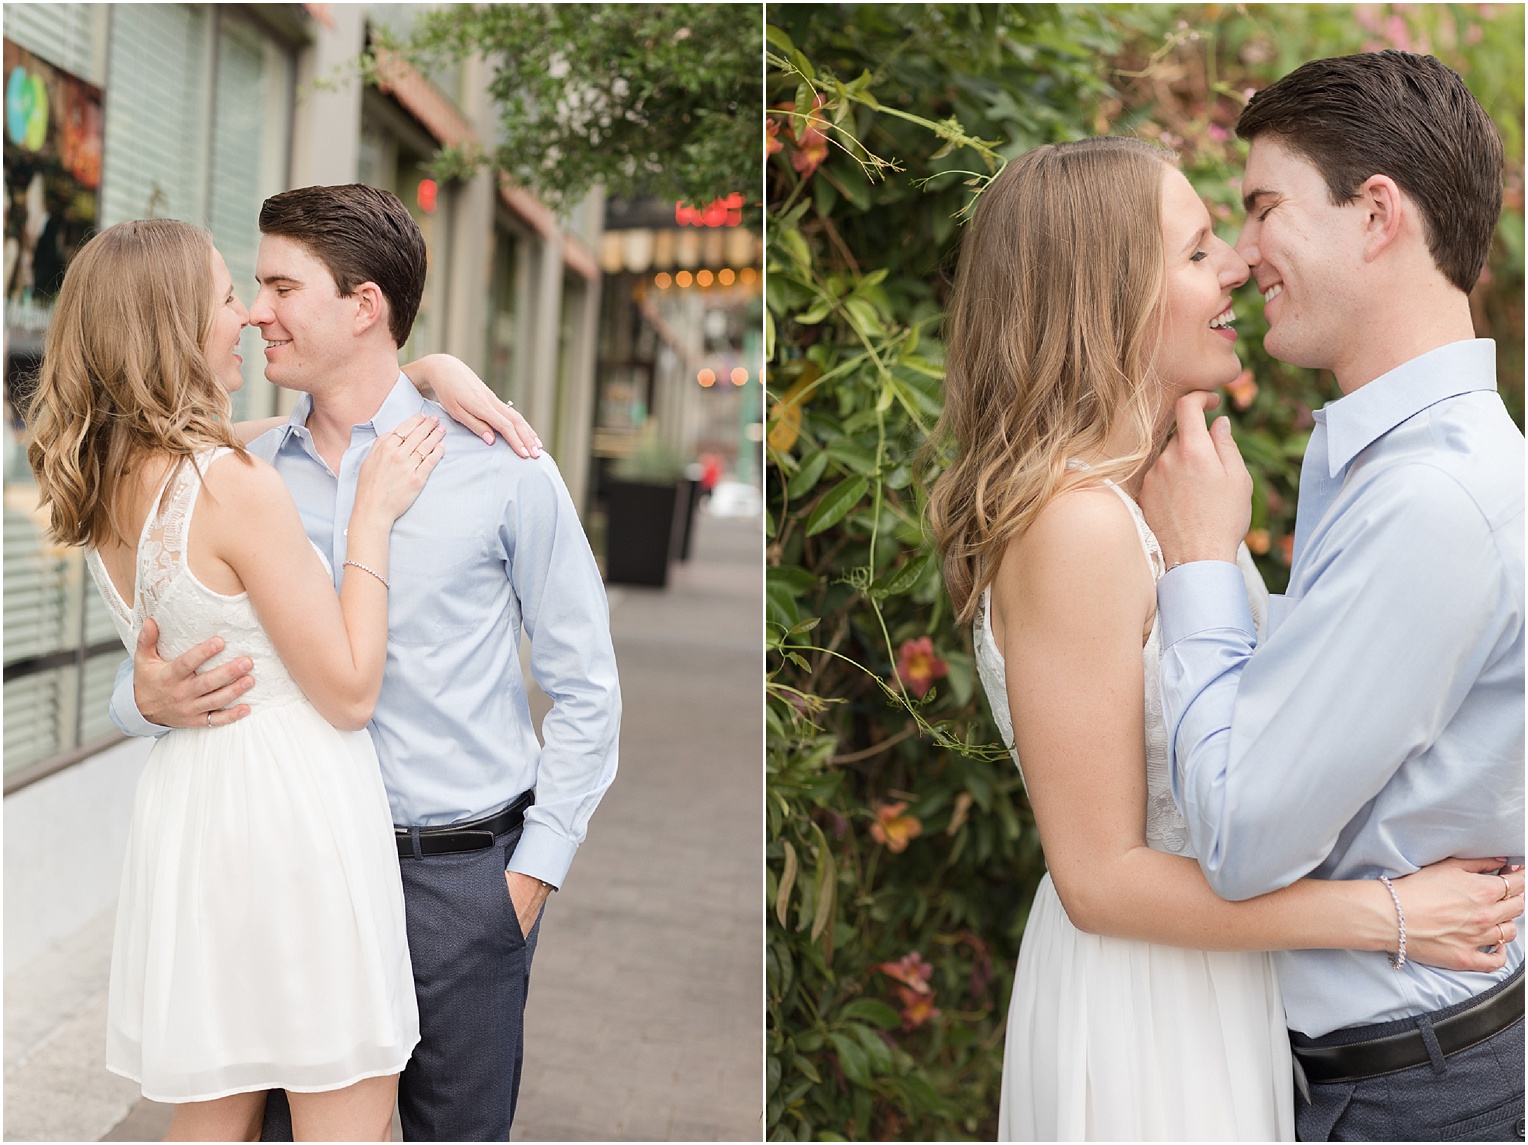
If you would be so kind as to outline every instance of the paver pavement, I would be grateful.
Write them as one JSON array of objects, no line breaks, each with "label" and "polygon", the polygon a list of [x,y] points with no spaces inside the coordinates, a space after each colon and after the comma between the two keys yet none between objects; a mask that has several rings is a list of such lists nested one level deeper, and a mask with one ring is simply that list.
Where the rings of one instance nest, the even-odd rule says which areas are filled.
[{"label": "paver pavement", "polygon": [[[527,1056],[514,1135],[516,1140],[760,1140],[762,1135],[763,933],[759,900],[762,875],[761,533],[758,520],[700,517],[693,560],[675,567],[667,590],[610,586],[612,626],[624,694],[620,773],[596,812],[565,887],[549,904],[532,975],[526,1022]],[[109,914],[6,981],[5,1137],[9,1140],[158,1140],[168,1124],[168,1107],[136,1099],[136,1087],[104,1071],[104,996],[111,930]]]}]

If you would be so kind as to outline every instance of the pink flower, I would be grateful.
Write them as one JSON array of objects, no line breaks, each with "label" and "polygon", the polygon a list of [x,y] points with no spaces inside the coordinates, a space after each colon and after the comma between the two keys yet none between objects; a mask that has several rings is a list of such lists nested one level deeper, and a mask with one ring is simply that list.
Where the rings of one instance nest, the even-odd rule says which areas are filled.
[{"label": "pink flower", "polygon": [[1233,406],[1237,411],[1246,410],[1252,403],[1258,393],[1258,387],[1249,368],[1243,370],[1239,376],[1225,386]]},{"label": "pink flower", "polygon": [[934,992],[929,983],[933,967],[915,950],[897,961],[878,964],[874,968],[886,974],[900,984],[895,988],[902,1007],[903,1030],[912,1030],[942,1013],[934,1004]]},{"label": "pink flower", "polygon": [[895,678],[919,699],[925,696],[936,678],[947,676],[949,666],[934,653],[932,639],[926,636],[902,642],[895,670]]},{"label": "pink flower", "polygon": [[932,993],[925,995],[917,993],[900,985],[896,990],[902,1005],[903,1031],[911,1031],[942,1013],[934,1004]]},{"label": "pink flower", "polygon": [[877,821],[870,826],[870,836],[894,853],[905,851],[912,839],[920,835],[922,831],[921,820],[914,816],[902,814],[908,806],[907,802],[881,803],[876,809]]},{"label": "pink flower", "polygon": [[785,113],[783,124],[777,124],[773,117],[767,120],[767,154],[774,154],[783,149],[784,143],[778,136],[782,133],[797,145],[791,156],[792,166],[806,179],[827,159],[828,148],[826,132],[827,120],[816,113],[826,103],[826,97],[819,93],[814,98],[812,111],[807,117],[798,136],[795,127],[794,104],[781,104],[771,109],[770,117]]},{"label": "pink flower", "polygon": [[900,960],[876,964],[873,968],[887,975],[916,993],[923,995],[932,995],[932,989],[928,984],[934,968],[917,951],[911,951]]}]

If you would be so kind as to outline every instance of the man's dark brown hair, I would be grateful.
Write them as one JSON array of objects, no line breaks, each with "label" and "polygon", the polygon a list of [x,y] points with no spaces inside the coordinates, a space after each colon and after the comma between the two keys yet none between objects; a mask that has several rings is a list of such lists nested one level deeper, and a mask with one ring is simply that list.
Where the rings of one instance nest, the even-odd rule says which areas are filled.
[{"label": "man's dark brown hair", "polygon": [[269,197],[262,206],[259,221],[260,233],[288,238],[308,248],[328,269],[342,298],[351,296],[359,285],[368,281],[377,284],[389,304],[389,329],[399,348],[406,343],[420,305],[427,268],[427,253],[422,233],[400,200],[390,192],[362,184],[302,187]]},{"label": "man's dark brown hair", "polygon": [[1306,159],[1321,172],[1333,205],[1352,203],[1364,181],[1376,173],[1391,177],[1419,208],[1433,260],[1451,283],[1466,293],[1476,284],[1485,263],[1502,205],[1503,148],[1496,127],[1457,74],[1432,56],[1390,50],[1310,61],[1255,95],[1242,113],[1235,130],[1244,141],[1264,135]]}]

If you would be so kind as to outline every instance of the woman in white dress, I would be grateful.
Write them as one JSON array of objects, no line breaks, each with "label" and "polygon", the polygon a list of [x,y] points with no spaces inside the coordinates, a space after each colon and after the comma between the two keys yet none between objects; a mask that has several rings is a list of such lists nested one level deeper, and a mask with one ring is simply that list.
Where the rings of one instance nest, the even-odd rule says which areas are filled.
[{"label": "woman in white dress", "polygon": [[89,546],[88,563],[130,649],[145,619],[154,619],[169,657],[219,633],[228,645],[212,665],[239,655],[253,660],[257,682],[244,698],[253,713],[236,724],[172,731],[155,743],[137,789],[111,967],[107,1067],[140,1082],[147,1097],[175,1103],[169,1139],[257,1140],[266,1089],[288,1089],[297,1139],[389,1140],[396,1081],[419,1036],[391,814],[366,726],[378,696],[386,653],[388,540],[393,521],[412,503],[442,454],[442,429],[418,415],[378,441],[365,462],[349,527],[347,566],[340,595],[275,470],[246,454],[229,420],[228,391],[239,386],[238,341],[248,316],[207,233],[182,222],[155,220],[117,224],[90,241],[73,260],[58,297],[31,416],[30,458],[55,540]]},{"label": "woman in white dress", "polygon": [[[1268,950],[1291,948],[1397,949],[1397,913],[1379,881],[1307,881],[1242,903],[1220,900],[1202,877],[1173,800],[1157,683],[1156,579],[1164,572],[1159,549],[1133,498],[1163,440],[1178,396],[1227,384],[1239,374],[1229,292],[1246,281],[1248,266],[1213,231],[1209,214],[1169,154],[1134,139],[1103,138],[1036,149],[1012,161],[983,194],[963,245],[948,324],[945,427],[959,454],[931,491],[930,513],[957,613],[974,624],[978,669],[1002,732],[1019,760],[1048,865],[1024,932],[1009,1014],[999,1124],[1003,1140],[1266,1140],[1294,1138],[1292,1078],[1280,996]],[[1520,871],[1505,901],[1496,859],[1445,861],[1394,883],[1405,909],[1408,957],[1463,970],[1501,966],[1500,935],[1510,940],[1523,905]],[[1265,612],[1266,592],[1244,549],[1241,558],[1256,616]]]}]

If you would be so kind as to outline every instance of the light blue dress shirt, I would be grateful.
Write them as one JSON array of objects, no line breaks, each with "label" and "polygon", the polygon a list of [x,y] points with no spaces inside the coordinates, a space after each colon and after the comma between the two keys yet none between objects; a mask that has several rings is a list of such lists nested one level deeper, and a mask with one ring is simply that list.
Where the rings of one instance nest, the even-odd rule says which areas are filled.
[{"label": "light blue dress shirt", "polygon": [[[1398,876],[1448,856],[1521,858],[1524,847],[1524,441],[1495,391],[1495,345],[1487,339],[1450,344],[1404,364],[1319,411],[1302,469],[1291,577],[1287,595],[1271,597],[1266,639],[1257,644],[1239,569],[1225,562],[1193,562],[1167,573],[1157,585],[1164,649],[1160,679],[1172,761],[1173,789],[1207,878],[1219,895],[1239,901],[1308,876],[1338,879]],[[1449,972],[1411,962],[1395,972],[1382,952],[1284,951],[1277,958],[1289,1026],[1310,1035],[1427,1012],[1463,1001],[1511,974],[1524,959],[1520,937],[1496,974]]]},{"label": "light blue dress shirt", "polygon": [[[336,477],[318,454],[306,425],[312,398],[304,394],[286,425],[265,433],[250,448],[276,468],[295,498],[307,534],[332,564],[337,587],[345,573],[346,535],[361,465],[374,441],[416,412],[439,416],[447,430],[444,455],[415,504],[397,520],[390,537],[388,657],[371,731],[396,825],[435,826],[479,818],[502,808],[532,786],[537,797],[508,868],[561,887],[592,812],[616,774],[620,697],[604,587],[569,495],[551,458],[523,459],[501,445],[489,446],[424,400],[402,374],[373,419],[354,428]],[[135,708],[130,661],[120,670],[111,716],[128,735],[155,735],[168,730],[146,722]],[[539,746],[529,711],[518,651],[522,624],[531,641],[531,674],[553,703],[541,727],[546,746]]]}]

